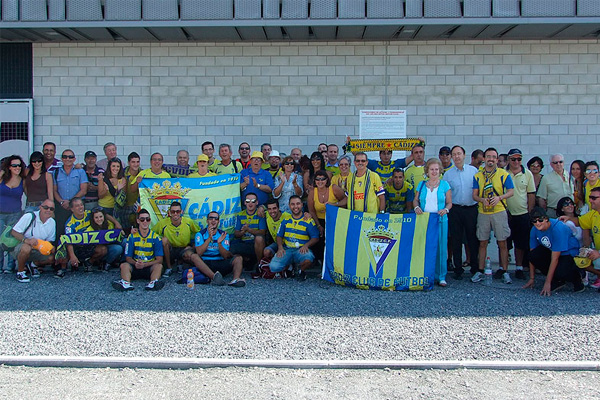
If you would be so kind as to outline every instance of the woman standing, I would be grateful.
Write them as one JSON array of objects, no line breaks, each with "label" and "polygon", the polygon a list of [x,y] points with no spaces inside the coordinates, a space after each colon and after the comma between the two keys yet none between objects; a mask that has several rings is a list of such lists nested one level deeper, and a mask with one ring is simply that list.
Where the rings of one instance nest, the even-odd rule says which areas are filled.
[{"label": "woman standing", "polygon": [[308,195],[310,189],[314,187],[314,179],[316,172],[321,171],[325,171],[331,179],[332,174],[325,169],[325,162],[322,153],[317,151],[312,153],[310,160],[309,170],[304,173],[303,182],[305,191]]},{"label": "woman standing", "polygon": [[107,214],[113,216],[115,205],[123,206],[125,204],[126,194],[126,181],[124,177],[124,173],[120,159],[114,158],[108,161],[106,175],[100,174],[98,187],[99,199],[98,205],[104,209]]},{"label": "woman standing", "polygon": [[303,177],[294,172],[295,167],[295,163],[292,157],[288,156],[283,159],[283,170],[275,177],[274,182],[273,197],[279,200],[279,205],[281,212],[291,212],[289,205],[289,200],[292,195],[302,196],[303,192]]},{"label": "woman standing", "polygon": [[422,182],[418,185],[413,204],[416,214],[421,214],[425,212],[434,213],[438,213],[440,223],[438,249],[436,260],[435,277],[441,287],[446,287],[448,235],[448,213],[452,206],[452,202],[450,186],[448,182],[440,180],[441,174],[443,167],[441,161],[435,158],[428,160],[425,166],[425,173],[428,179]]},{"label": "woman standing", "polygon": [[347,185],[348,179],[350,175],[350,170],[351,160],[349,156],[345,155],[340,158],[338,162],[339,170],[340,168],[340,173],[333,176],[331,180],[331,185],[336,185],[345,192],[347,192]]},{"label": "woman standing", "polygon": [[[527,163],[527,168],[531,171],[534,178],[536,193],[536,195],[543,175],[541,172],[543,170],[544,166],[543,160],[537,156],[533,156]],[[537,196],[536,197],[535,205],[539,207],[539,200]]]},{"label": "woman standing", "polygon": [[340,207],[344,207],[347,202],[347,197],[344,191],[337,186],[331,184],[331,179],[326,171],[320,170],[315,173],[314,181],[315,187],[310,189],[308,196],[308,207],[309,211],[316,223],[320,233],[320,240],[313,248],[316,259],[323,261],[325,223],[326,203]]},{"label": "woman standing", "polygon": [[43,158],[43,153],[36,151],[30,155],[30,166],[26,173],[24,184],[24,191],[27,197],[25,212],[33,211],[37,211],[44,200],[49,199],[53,202],[53,181],[50,173],[47,172]]},{"label": "woman standing", "polygon": [[[25,174],[25,166],[23,161],[19,155],[13,155],[6,158],[2,165],[2,173],[0,185],[0,233],[2,233],[7,225],[14,225],[19,219],[21,215],[22,196],[24,192],[23,185]],[[9,254],[7,264],[4,266],[4,253],[2,250],[0,260],[0,267],[4,273],[12,273],[15,267],[15,261]]]},{"label": "woman standing", "polygon": [[571,163],[570,170],[570,178],[573,184],[574,190],[574,199],[576,207],[579,209],[584,205],[583,197],[583,184],[585,179],[584,175],[585,167],[585,163],[581,160],[576,160]]}]

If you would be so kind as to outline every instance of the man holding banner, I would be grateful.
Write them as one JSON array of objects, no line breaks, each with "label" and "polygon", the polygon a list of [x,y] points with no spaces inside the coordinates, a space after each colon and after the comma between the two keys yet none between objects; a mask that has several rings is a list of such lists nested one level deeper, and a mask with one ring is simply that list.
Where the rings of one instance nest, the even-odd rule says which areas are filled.
[{"label": "man holding banner", "polygon": [[357,171],[351,175],[348,180],[348,209],[357,211],[361,211],[370,213],[385,212],[385,190],[380,178],[377,174],[372,172],[367,169],[368,158],[365,152],[356,152],[354,162]]}]

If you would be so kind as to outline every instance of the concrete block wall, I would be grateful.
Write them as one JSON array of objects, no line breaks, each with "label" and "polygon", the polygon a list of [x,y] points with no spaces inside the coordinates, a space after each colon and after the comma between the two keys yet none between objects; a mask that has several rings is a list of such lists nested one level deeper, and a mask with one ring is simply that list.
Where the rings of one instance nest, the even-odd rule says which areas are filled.
[{"label": "concrete block wall", "polygon": [[142,156],[142,164],[147,167],[151,152],[161,151],[168,162],[174,162],[176,150],[187,148],[193,157],[200,153],[200,144],[206,140],[231,143],[236,154],[240,141],[248,141],[254,149],[264,142],[271,142],[274,148],[288,153],[292,147],[301,147],[305,153],[313,151],[320,142],[342,144],[346,135],[358,137],[358,112],[362,109],[406,109],[409,136],[424,136],[428,142],[427,156],[434,156],[441,145],[461,144],[469,151],[495,145],[502,153],[513,147],[521,147],[526,157],[561,152],[568,158],[598,159],[600,99],[600,40],[581,41],[485,41],[261,43],[114,43],[34,44],[35,147],[39,149],[44,141],[55,140],[59,149],[72,148],[81,160],[85,151],[91,149],[102,155],[102,145],[108,141],[116,141],[121,156],[137,150]]}]

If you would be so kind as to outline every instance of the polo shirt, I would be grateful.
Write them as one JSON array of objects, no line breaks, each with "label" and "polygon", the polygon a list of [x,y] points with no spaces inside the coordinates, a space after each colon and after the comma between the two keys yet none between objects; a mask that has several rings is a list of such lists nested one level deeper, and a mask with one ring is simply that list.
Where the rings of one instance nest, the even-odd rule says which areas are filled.
[{"label": "polo shirt", "polygon": [[505,200],[506,203],[511,214],[517,216],[528,213],[528,193],[535,193],[535,184],[533,175],[530,170],[523,167],[521,167],[521,171],[514,175],[510,170],[507,170],[513,182],[514,188],[514,192],[513,196]]},{"label": "polo shirt", "polygon": [[[224,260],[219,251],[219,245],[217,241],[224,232],[223,230],[217,229],[204,253],[202,254],[201,258],[207,260]],[[195,246],[200,247],[206,240],[209,236],[208,228],[204,228],[199,232],[195,236]],[[228,234],[227,236],[222,242],[223,247],[229,252],[230,246],[230,242]]]},{"label": "polo shirt", "polygon": [[227,174],[240,173],[244,169],[239,161],[234,161],[232,159],[228,165],[224,165],[221,161],[216,162],[216,165],[213,172],[218,175]]},{"label": "polo shirt", "polygon": [[274,183],[273,179],[271,175],[268,170],[260,169],[257,174],[253,172],[252,168],[248,168],[241,171],[241,182],[245,181],[243,180],[248,176],[250,181],[248,186],[241,192],[241,197],[243,200],[248,193],[255,193],[258,199],[258,204],[264,204],[268,201],[269,197],[269,193],[263,191],[254,186],[253,179],[254,177],[259,185],[267,185],[272,191],[274,187]]},{"label": "polo shirt", "polygon": [[52,173],[53,180],[58,192],[63,200],[71,200],[80,191],[82,183],[88,183],[87,175],[83,169],[72,168],[69,174],[67,174],[63,166]]},{"label": "polo shirt", "polygon": [[162,171],[158,174],[155,174],[150,167],[141,171],[138,175],[134,177],[132,176],[130,179],[130,184],[134,184],[137,179],[140,175],[142,178],[157,179],[167,179],[171,178],[171,176],[168,172],[160,170]]},{"label": "polo shirt", "polygon": [[548,208],[556,208],[558,202],[561,198],[566,197],[573,199],[573,188],[567,172],[563,170],[563,178],[553,170],[548,174],[544,175],[541,180],[537,193],[537,196],[545,200]]}]

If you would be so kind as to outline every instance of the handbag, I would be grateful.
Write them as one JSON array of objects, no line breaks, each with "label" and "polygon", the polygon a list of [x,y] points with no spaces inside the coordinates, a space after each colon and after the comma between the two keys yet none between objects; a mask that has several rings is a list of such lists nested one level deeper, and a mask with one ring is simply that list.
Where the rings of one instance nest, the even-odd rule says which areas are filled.
[{"label": "handbag", "polygon": [[[7,224],[0,238],[0,248],[4,251],[11,252],[21,241],[14,237],[11,233],[13,226]],[[32,215],[32,218],[27,227],[23,232],[24,233],[29,229],[35,220],[35,215],[32,211],[27,213]]]}]

